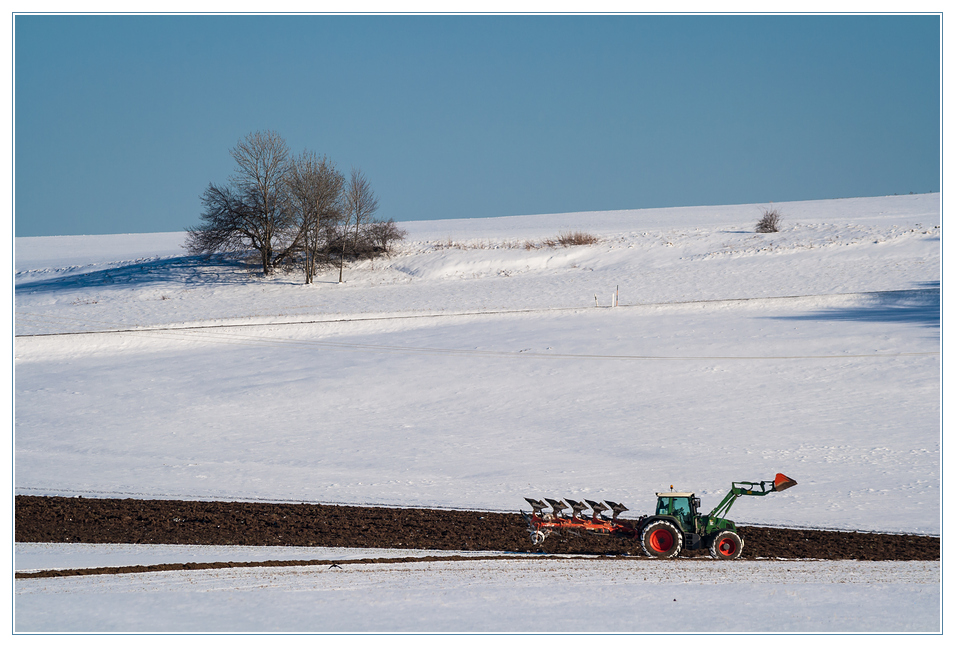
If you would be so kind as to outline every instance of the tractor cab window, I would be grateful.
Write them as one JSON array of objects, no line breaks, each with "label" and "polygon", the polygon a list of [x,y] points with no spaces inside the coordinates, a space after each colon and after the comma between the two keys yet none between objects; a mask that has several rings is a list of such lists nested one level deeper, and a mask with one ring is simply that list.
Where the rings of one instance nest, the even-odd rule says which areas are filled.
[{"label": "tractor cab window", "polygon": [[657,515],[666,515],[675,516],[683,527],[685,529],[693,528],[694,511],[691,508],[691,503],[689,497],[659,497],[656,512]]},{"label": "tractor cab window", "polygon": [[690,502],[688,498],[684,497],[673,498],[672,512],[671,514],[677,517],[685,528],[692,527],[692,519],[693,515],[690,506]]}]

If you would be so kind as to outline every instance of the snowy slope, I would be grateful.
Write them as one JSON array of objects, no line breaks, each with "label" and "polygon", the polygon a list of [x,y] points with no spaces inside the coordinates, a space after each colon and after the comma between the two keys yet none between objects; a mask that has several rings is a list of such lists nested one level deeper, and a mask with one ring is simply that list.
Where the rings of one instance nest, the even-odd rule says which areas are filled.
[{"label": "snowy slope", "polygon": [[[78,236],[70,249],[65,237],[16,239],[17,334],[125,328],[132,326],[220,320],[268,321],[337,318],[359,314],[456,312],[592,306],[595,293],[604,304],[618,285],[621,305],[693,300],[829,294],[921,288],[940,279],[939,195],[926,195],[781,204],[784,231],[767,236],[751,233],[760,213],[759,206],[685,208],[403,223],[410,235],[390,259],[363,262],[349,268],[342,285],[336,268],[306,287],[298,275],[279,275],[266,282],[229,262],[211,266],[176,252],[185,234],[156,234],[156,254],[147,253],[137,234],[135,248],[124,255],[125,236]],[[535,243],[575,229],[602,236],[602,243],[588,247],[523,250],[524,242]],[[68,262],[49,260],[48,239]]]},{"label": "snowy slope", "polygon": [[[785,230],[773,235],[752,234],[760,205],[648,210],[408,223],[409,236],[392,257],[348,266],[343,285],[331,271],[310,287],[293,274],[263,279],[232,260],[209,264],[182,255],[182,233],[16,240],[15,491],[24,494],[305,501],[517,510],[527,495],[608,498],[628,503],[634,516],[648,511],[661,488],[693,489],[712,507],[732,480],[769,478],[781,470],[800,485],[764,499],[741,499],[730,515],[736,522],[940,534],[940,203],[938,194],[781,204]],[[15,581],[14,631],[171,631],[842,632],[940,631],[939,563],[627,561],[597,559],[531,560],[178,572]],[[17,570],[192,561],[375,557],[395,551],[245,547],[22,545],[16,547]],[[524,247],[575,229],[602,237],[593,247]],[[620,306],[606,308],[619,285]]]},{"label": "snowy slope", "polygon": [[[296,274],[264,279],[234,263],[203,264],[176,251],[181,234],[139,235],[132,244],[116,236],[57,239],[55,258],[40,239],[16,240],[16,491],[20,493],[303,501],[516,510],[527,495],[622,499],[636,515],[651,508],[655,491],[672,486],[698,491],[705,507],[714,505],[732,480],[770,478],[780,470],[801,484],[781,495],[739,501],[731,516],[739,522],[926,533],[940,533],[940,206],[938,194],[780,204],[784,231],[769,236],[751,233],[761,210],[751,205],[408,223],[409,236],[392,257],[348,266],[341,285],[335,270],[307,287]],[[601,243],[588,247],[524,249],[531,244],[573,229],[601,236]],[[619,285],[620,308],[604,308]],[[49,333],[131,330],[82,336]]]},{"label": "snowy slope", "polygon": [[542,560],[528,557],[513,560],[326,567],[238,568],[223,570],[17,580],[15,631],[124,632],[578,632],[939,632],[941,625],[938,562],[868,562],[778,561],[724,562],[681,560],[663,562],[590,559]]}]

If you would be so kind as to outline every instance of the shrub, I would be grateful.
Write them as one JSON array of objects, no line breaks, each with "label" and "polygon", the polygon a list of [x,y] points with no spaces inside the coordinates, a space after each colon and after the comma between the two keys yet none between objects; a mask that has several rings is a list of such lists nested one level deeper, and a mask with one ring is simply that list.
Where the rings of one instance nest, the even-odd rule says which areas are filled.
[{"label": "shrub", "polygon": [[764,210],[761,218],[756,226],[756,233],[773,233],[779,231],[779,226],[783,216],[775,209]]},{"label": "shrub", "polygon": [[366,238],[371,245],[374,253],[378,254],[382,253],[386,254],[390,253],[392,243],[403,240],[407,236],[407,231],[399,228],[392,218],[387,221],[374,221],[368,224],[366,232]]}]

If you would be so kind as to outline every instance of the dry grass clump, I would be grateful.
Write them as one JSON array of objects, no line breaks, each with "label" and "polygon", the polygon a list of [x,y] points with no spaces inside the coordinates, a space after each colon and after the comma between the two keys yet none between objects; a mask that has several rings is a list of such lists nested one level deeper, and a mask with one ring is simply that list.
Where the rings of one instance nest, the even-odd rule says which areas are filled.
[{"label": "dry grass clump", "polygon": [[591,234],[581,231],[575,231],[571,232],[561,232],[557,238],[544,240],[539,242],[533,242],[529,241],[524,243],[524,248],[528,250],[546,247],[589,245],[599,242],[599,238]]},{"label": "dry grass clump", "polygon": [[581,231],[561,232],[557,237],[540,241],[503,241],[499,242],[483,241],[473,241],[465,243],[453,241],[451,237],[444,241],[433,243],[433,248],[437,250],[446,249],[457,249],[461,250],[478,249],[515,249],[534,250],[549,247],[585,245],[596,244],[600,240],[597,236]]},{"label": "dry grass clump", "polygon": [[557,240],[557,244],[564,246],[591,245],[597,243],[599,239],[595,236],[582,231],[575,231],[571,232],[561,232]]},{"label": "dry grass clump", "polygon": [[756,233],[774,233],[779,231],[779,227],[782,217],[776,208],[769,210],[764,210],[761,219],[756,226]]}]

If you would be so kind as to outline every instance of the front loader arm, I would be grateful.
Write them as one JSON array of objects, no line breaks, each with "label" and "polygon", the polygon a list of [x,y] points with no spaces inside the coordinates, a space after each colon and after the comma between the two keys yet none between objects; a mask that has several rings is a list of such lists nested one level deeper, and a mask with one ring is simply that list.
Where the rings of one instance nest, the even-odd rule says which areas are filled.
[{"label": "front loader arm", "polygon": [[764,496],[770,493],[784,490],[797,484],[794,480],[778,472],[775,479],[771,481],[750,482],[742,481],[732,483],[730,490],[720,503],[710,513],[710,517],[716,519],[725,518],[736,499],[743,495],[756,496]]}]

